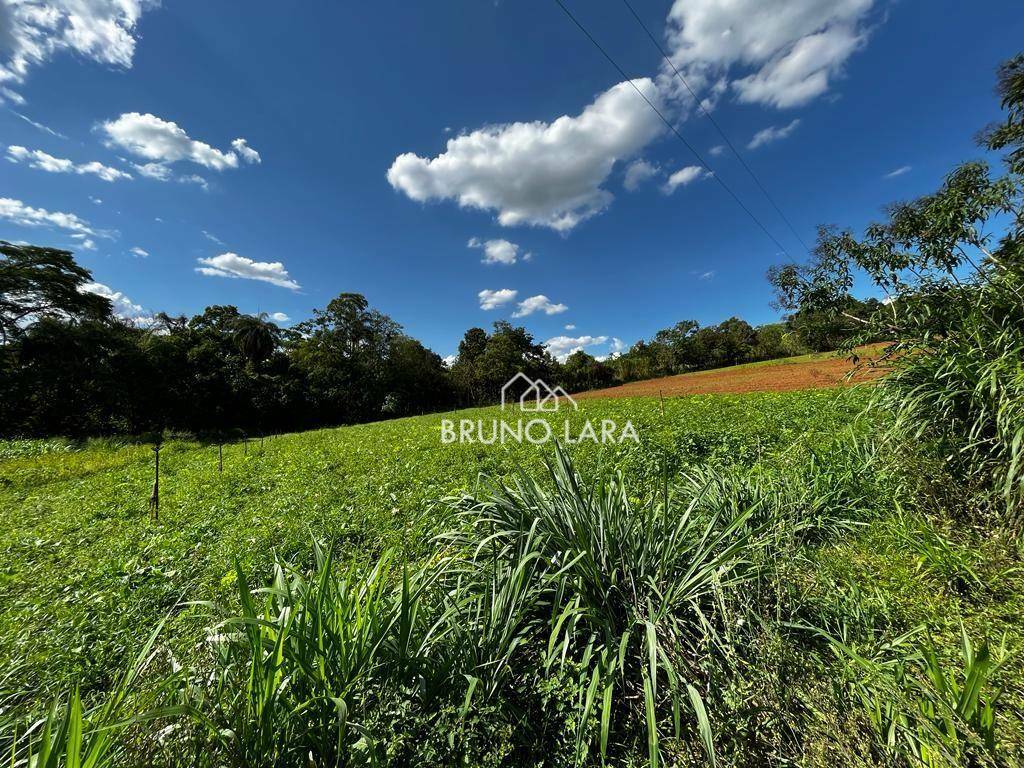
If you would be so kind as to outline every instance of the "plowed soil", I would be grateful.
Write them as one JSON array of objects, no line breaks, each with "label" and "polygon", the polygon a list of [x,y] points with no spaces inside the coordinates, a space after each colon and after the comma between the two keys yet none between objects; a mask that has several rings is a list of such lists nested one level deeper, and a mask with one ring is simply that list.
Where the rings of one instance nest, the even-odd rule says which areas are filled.
[{"label": "plowed soil", "polygon": [[612,388],[575,394],[573,398],[663,396],[736,393],[768,391],[781,392],[817,388],[844,386],[874,380],[884,372],[867,364],[881,350],[881,344],[858,350],[860,365],[854,373],[855,365],[850,357],[831,353],[825,353],[764,363],[750,364],[633,382]]}]

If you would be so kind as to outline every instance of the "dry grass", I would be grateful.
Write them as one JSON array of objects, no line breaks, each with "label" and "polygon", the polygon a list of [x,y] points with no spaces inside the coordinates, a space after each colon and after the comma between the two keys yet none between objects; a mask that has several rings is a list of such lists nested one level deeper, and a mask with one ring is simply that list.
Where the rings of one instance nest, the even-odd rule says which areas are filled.
[{"label": "dry grass", "polygon": [[883,372],[864,364],[879,354],[884,345],[878,344],[859,348],[860,366],[856,371],[852,359],[839,353],[821,353],[761,363],[748,364],[634,382],[611,388],[581,393],[575,398],[660,396],[762,392],[784,392],[808,389],[837,387],[873,380]]}]

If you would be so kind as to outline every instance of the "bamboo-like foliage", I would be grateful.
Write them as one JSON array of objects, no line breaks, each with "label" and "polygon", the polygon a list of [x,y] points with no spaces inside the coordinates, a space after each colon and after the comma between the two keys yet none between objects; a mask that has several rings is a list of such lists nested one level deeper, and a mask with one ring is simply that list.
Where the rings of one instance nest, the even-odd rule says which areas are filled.
[{"label": "bamboo-like foliage", "polygon": [[[20,736],[15,734],[9,749],[9,764],[11,768],[102,768],[123,763],[124,743],[121,734],[129,726],[168,717],[181,717],[188,709],[182,706],[171,706],[140,713],[133,712],[132,695],[140,677],[156,656],[154,646],[163,626],[162,621],[141,648],[136,658],[99,704],[93,707],[84,706],[77,687],[69,695],[66,704],[54,699],[45,716],[30,725]],[[173,677],[165,680],[164,686],[173,685]]]},{"label": "bamboo-like foliage", "polygon": [[[577,671],[578,724],[577,753],[581,762],[587,754],[586,724],[595,715],[599,722],[599,755],[606,756],[615,729],[629,730],[631,715],[641,715],[650,765],[659,764],[662,734],[681,735],[684,709],[692,711],[709,760],[714,761],[712,728],[699,690],[704,681],[701,669],[706,658],[721,649],[727,610],[724,595],[755,575],[751,565],[757,534],[747,525],[753,509],[730,506],[698,512],[703,487],[693,495],[678,499],[666,484],[648,501],[633,500],[621,475],[611,474],[585,486],[561,448],[548,468],[548,487],[522,474],[510,484],[499,484],[490,497],[465,505],[471,524],[463,534],[462,548],[468,552],[462,579],[475,572],[484,589],[470,587],[469,596],[455,613],[464,634],[483,636],[474,681],[487,696],[504,682],[501,678],[533,639],[541,638],[540,669],[567,668]],[[631,712],[632,701],[643,701],[641,713]]]}]

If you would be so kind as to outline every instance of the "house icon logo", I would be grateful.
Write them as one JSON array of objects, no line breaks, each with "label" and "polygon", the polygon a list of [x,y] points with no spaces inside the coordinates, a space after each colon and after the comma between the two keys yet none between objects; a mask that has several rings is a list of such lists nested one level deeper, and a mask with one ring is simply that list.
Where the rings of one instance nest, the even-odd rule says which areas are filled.
[{"label": "house icon logo", "polygon": [[542,379],[533,380],[522,372],[518,372],[501,388],[501,410],[512,406],[517,400],[515,394],[521,386],[523,390],[518,399],[519,410],[526,412],[557,412],[564,401],[578,411],[578,404],[561,386],[549,387]]}]

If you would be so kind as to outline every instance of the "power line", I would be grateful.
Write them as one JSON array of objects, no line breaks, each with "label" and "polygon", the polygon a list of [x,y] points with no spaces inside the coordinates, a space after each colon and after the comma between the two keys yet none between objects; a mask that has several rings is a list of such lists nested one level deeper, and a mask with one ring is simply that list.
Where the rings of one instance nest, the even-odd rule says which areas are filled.
[{"label": "power line", "polygon": [[701,166],[711,175],[787,258],[790,258],[788,251],[736,194],[710,167],[703,157],[682,135],[657,107],[636,85],[623,69],[577,19],[561,0],[553,0],[580,30],[596,47],[620,74],[623,79],[628,82],[665,124],[696,158]]},{"label": "power line", "polygon": [[788,218],[777,204],[771,195],[711,114],[706,108],[675,65],[671,58],[654,36],[628,0],[622,0],[633,16],[689,93],[703,114],[713,125],[725,143],[733,153],[795,237],[806,251],[810,250]]}]

